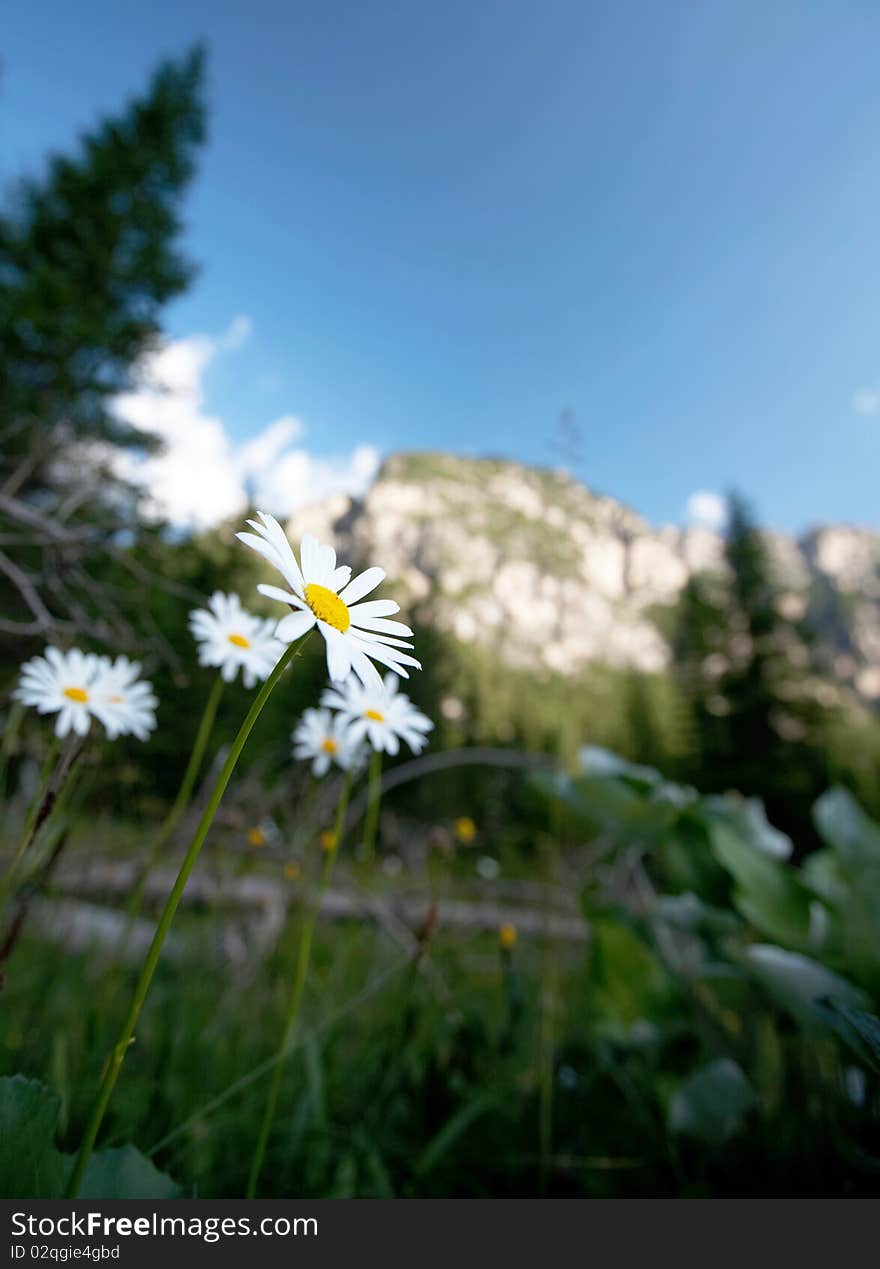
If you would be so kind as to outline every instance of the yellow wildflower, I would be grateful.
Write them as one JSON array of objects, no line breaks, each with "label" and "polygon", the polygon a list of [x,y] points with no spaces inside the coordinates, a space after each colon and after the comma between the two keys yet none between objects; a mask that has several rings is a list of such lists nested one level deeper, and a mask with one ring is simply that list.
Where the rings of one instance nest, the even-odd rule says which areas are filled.
[{"label": "yellow wildflower", "polygon": [[500,945],[503,951],[511,952],[517,943],[517,930],[514,924],[506,923],[500,927],[499,935]]},{"label": "yellow wildflower", "polygon": [[456,838],[459,842],[466,845],[471,843],[475,840],[477,833],[477,828],[474,822],[471,818],[464,816],[456,819],[454,823],[454,830]]}]

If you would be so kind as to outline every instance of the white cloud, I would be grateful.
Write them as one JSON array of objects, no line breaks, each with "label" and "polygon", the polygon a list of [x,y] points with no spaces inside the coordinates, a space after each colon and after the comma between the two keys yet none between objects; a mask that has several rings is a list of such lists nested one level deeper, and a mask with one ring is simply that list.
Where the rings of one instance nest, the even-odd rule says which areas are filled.
[{"label": "white cloud", "polygon": [[333,493],[362,494],[378,471],[379,452],[371,445],[359,445],[349,454],[320,458],[292,444],[305,434],[304,424],[290,413],[273,420],[247,442],[235,444],[220,417],[205,412],[202,378],[208,365],[219,355],[236,351],[251,336],[251,319],[240,315],[217,337],[198,335],[165,344],[143,361],[136,390],[117,396],[114,407],[121,418],[138,428],[161,437],[164,448],[160,454],[139,460],[125,454],[117,463],[122,474],[145,487],[145,511],[190,529],[204,529],[241,512],[252,501],[283,518],[299,507]]},{"label": "white cloud", "polygon": [[226,331],[222,333],[216,342],[218,348],[222,351],[235,351],[248,341],[253,331],[252,319],[247,315],[239,314],[232,321]]},{"label": "white cloud", "polygon": [[856,413],[865,416],[872,416],[880,414],[880,390],[864,389],[855,393],[852,400],[852,406]]},{"label": "white cloud", "polygon": [[727,519],[727,504],[724,496],[712,491],[700,490],[693,493],[688,499],[686,506],[687,517],[691,523],[700,525],[717,531],[723,528]]}]

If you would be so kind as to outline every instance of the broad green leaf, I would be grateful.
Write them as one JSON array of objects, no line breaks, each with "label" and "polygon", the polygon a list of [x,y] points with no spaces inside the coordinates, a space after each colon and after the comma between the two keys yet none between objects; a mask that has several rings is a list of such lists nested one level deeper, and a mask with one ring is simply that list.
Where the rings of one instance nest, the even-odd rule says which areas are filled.
[{"label": "broad green leaf", "polygon": [[99,1151],[92,1156],[85,1174],[79,1197],[83,1199],[173,1199],[181,1196],[181,1192],[171,1178],[157,1169],[152,1162],[132,1145]]},{"label": "broad green leaf", "polygon": [[64,1159],[56,1147],[54,1139],[60,1106],[59,1098],[40,1082],[18,1075],[0,1079],[0,1195],[6,1198],[56,1198],[61,1196],[65,1175]]},{"label": "broad green leaf", "polygon": [[678,929],[693,931],[706,931],[712,933],[730,933],[742,924],[736,914],[730,911],[707,904],[690,890],[675,895],[658,895],[655,902],[656,912],[660,919]]},{"label": "broad green leaf", "polygon": [[836,852],[844,866],[849,870],[858,870],[866,866],[880,866],[880,827],[869,818],[849,791],[840,787],[834,787],[822,795],[813,806],[813,818],[819,833],[827,844]]},{"label": "broad green leaf", "polygon": [[591,956],[590,961],[592,982],[591,1003],[602,1017],[619,1029],[625,1029],[638,1019],[652,1018],[668,997],[671,985],[669,976],[657,957],[635,932],[620,922],[612,919],[594,919],[591,926]]},{"label": "broad green leaf", "polygon": [[691,1074],[675,1091],[669,1104],[668,1123],[671,1131],[698,1139],[711,1146],[721,1146],[742,1129],[746,1115],[756,1104],[756,1096],[747,1078],[738,1064],[725,1058],[707,1064]]},{"label": "broad green leaf", "polygon": [[840,861],[831,849],[821,849],[812,853],[804,862],[801,871],[805,883],[821,898],[834,905],[839,905],[846,901],[849,885],[840,868]]},{"label": "broad green leaf", "polygon": [[782,943],[798,946],[808,946],[810,933],[810,893],[799,881],[794,871],[753,847],[726,824],[717,823],[712,826],[710,838],[714,855],[735,880],[734,902],[738,910],[763,933]]},{"label": "broad green leaf", "polygon": [[708,817],[724,823],[737,832],[742,839],[757,850],[773,859],[783,860],[790,857],[793,847],[791,839],[772,825],[767,819],[763,802],[758,798],[746,798],[730,795],[710,795],[702,799],[701,806]]},{"label": "broad green leaf", "polygon": [[845,979],[806,956],[771,945],[755,944],[745,951],[744,960],[753,975],[784,1010],[805,1028],[813,1028],[826,1022],[819,1003],[826,997],[834,997],[844,1004],[857,1009],[864,1009],[868,1003],[864,993]]},{"label": "broad green leaf", "polygon": [[856,1055],[876,1071],[880,1072],[880,1017],[856,1008],[835,997],[829,997],[818,1001],[817,1010],[827,1019],[828,1023],[849,1046]]},{"label": "broad green leaf", "polygon": [[[0,1079],[0,1196],[10,1198],[61,1198],[75,1157],[60,1153],[55,1142],[60,1103],[55,1093],[39,1082],[18,1075]],[[92,1155],[79,1197],[100,1199],[139,1198],[157,1199],[178,1197],[180,1193],[176,1185],[132,1145],[101,1151]]]}]

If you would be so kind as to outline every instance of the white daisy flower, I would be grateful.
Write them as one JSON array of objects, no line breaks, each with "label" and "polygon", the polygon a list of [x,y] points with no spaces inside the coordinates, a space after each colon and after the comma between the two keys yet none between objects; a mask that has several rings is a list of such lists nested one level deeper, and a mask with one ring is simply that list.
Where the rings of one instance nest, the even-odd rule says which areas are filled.
[{"label": "white daisy flower", "polygon": [[36,708],[40,714],[58,713],[54,733],[62,739],[71,731],[83,737],[89,731],[93,708],[92,694],[95,682],[100,672],[99,659],[93,654],[85,654],[76,648],[64,653],[52,647],[46,649],[44,656],[35,657],[23,665],[19,685],[13,695],[24,704]]},{"label": "white daisy flower", "polygon": [[94,714],[104,726],[109,738],[114,741],[121,734],[134,734],[140,741],[146,741],[156,725],[155,711],[158,701],[149,682],[138,680],[141,665],[120,655],[114,662],[104,657],[99,658],[99,673],[91,691],[91,707]]},{"label": "white daisy flower", "polygon": [[212,595],[208,609],[193,610],[190,615],[190,628],[199,645],[199,662],[203,665],[220,667],[223,681],[232,682],[240,666],[245,687],[253,688],[258,680],[264,681],[274,668],[284,649],[282,644],[273,636],[273,620],[260,618],[244,610],[238,596],[217,591]]},{"label": "white daisy flower", "polygon": [[344,680],[352,670],[365,685],[379,687],[382,680],[371,661],[376,661],[407,678],[406,666],[421,668],[420,663],[400,650],[413,648],[405,639],[413,634],[406,625],[386,619],[399,611],[399,605],[390,599],[359,602],[383,581],[386,573],[380,567],[369,568],[352,580],[349,566],[336,566],[336,551],[307,534],[303,537],[300,550],[301,567],[281,526],[272,516],[259,512],[261,522],[247,521],[256,533],[238,532],[237,537],[276,567],[290,586],[290,591],[262,584],[257,587],[261,593],[288,605],[293,611],[279,621],[275,635],[286,643],[294,642],[316,624],[325,641],[329,676],[334,681]]},{"label": "white daisy flower", "polygon": [[398,753],[400,740],[404,740],[414,753],[419,753],[427,743],[426,733],[433,729],[434,724],[412,704],[408,696],[398,691],[399,680],[395,674],[389,672],[378,688],[365,687],[352,674],[337,688],[327,688],[321,696],[321,704],[337,711],[349,721],[351,737],[360,743],[365,737],[374,750],[394,755]]},{"label": "white daisy flower", "polygon": [[340,714],[333,714],[327,709],[306,709],[292,735],[294,757],[298,759],[313,759],[312,771],[315,776],[324,776],[333,762],[345,771],[356,765],[360,756],[360,745],[351,738],[348,720]]}]

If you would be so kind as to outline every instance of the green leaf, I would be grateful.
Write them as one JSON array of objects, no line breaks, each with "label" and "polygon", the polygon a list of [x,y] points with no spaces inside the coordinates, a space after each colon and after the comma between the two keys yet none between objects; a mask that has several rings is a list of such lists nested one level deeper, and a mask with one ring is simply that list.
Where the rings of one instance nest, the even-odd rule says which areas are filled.
[{"label": "green leaf", "polygon": [[590,964],[592,984],[591,1004],[622,1038],[637,1019],[654,1017],[671,993],[672,981],[660,961],[636,933],[618,920],[595,918],[591,924],[591,949]]},{"label": "green leaf", "polygon": [[740,918],[733,912],[707,904],[691,891],[685,891],[677,894],[658,895],[655,904],[656,915],[663,921],[675,928],[688,931],[706,931],[712,933],[730,933],[741,926]]},{"label": "green leaf", "polygon": [[662,783],[662,777],[656,769],[646,766],[632,763],[610,750],[597,745],[584,745],[579,752],[579,759],[582,775],[594,779],[624,777],[632,780],[639,786],[647,787]]},{"label": "green leaf", "polygon": [[671,1098],[668,1114],[668,1122],[670,1131],[698,1139],[711,1146],[721,1146],[742,1129],[746,1115],[755,1107],[757,1100],[751,1085],[739,1065],[732,1060],[724,1058],[707,1064],[693,1073],[680,1085]]},{"label": "green leaf", "polygon": [[[18,1075],[0,1079],[0,1196],[11,1198],[61,1198],[75,1157],[60,1152],[54,1144],[61,1102],[56,1094],[40,1082]],[[106,1199],[130,1198],[159,1199],[180,1197],[179,1188],[132,1145],[105,1150],[92,1155],[79,1197]]]},{"label": "green leaf", "polygon": [[828,903],[838,906],[844,903],[848,896],[848,883],[840,868],[840,861],[831,849],[820,849],[812,853],[804,862],[801,871],[805,883],[819,896]]},{"label": "green leaf", "polygon": [[813,808],[813,819],[819,833],[827,844],[835,851],[846,868],[858,870],[866,866],[880,866],[880,827],[867,816],[851,793],[839,786],[829,790],[818,799]]},{"label": "green leaf", "polygon": [[758,798],[744,798],[729,795],[711,795],[702,799],[701,807],[710,819],[724,823],[755,849],[771,858],[782,860],[789,858],[794,847],[790,838],[772,825],[767,819],[763,802]]},{"label": "green leaf", "polygon": [[783,1009],[801,1025],[809,1029],[827,1023],[820,1005],[823,998],[832,996],[844,1004],[856,1009],[863,1009],[869,1003],[864,993],[848,981],[817,962],[801,954],[770,945],[755,944],[745,951],[744,959],[752,974]]},{"label": "green leaf", "polygon": [[62,1193],[65,1176],[64,1159],[53,1143],[60,1106],[59,1098],[42,1084],[20,1075],[0,1079],[0,1194],[7,1198],[58,1198]]},{"label": "green leaf", "polygon": [[841,999],[834,997],[829,997],[818,1001],[817,1009],[827,1020],[830,1025],[860,1059],[876,1071],[880,1073],[880,1017],[851,1006]]},{"label": "green leaf", "polygon": [[741,914],[765,934],[782,943],[807,947],[810,933],[810,893],[800,882],[794,872],[745,841],[725,823],[714,823],[711,828],[710,836],[713,852],[718,861],[731,875],[735,882],[734,903]]},{"label": "green leaf", "polygon": [[93,1155],[87,1168],[79,1196],[83,1199],[173,1199],[181,1196],[180,1189],[167,1174],[159,1172],[152,1162],[131,1144],[122,1147],[103,1150]]}]

